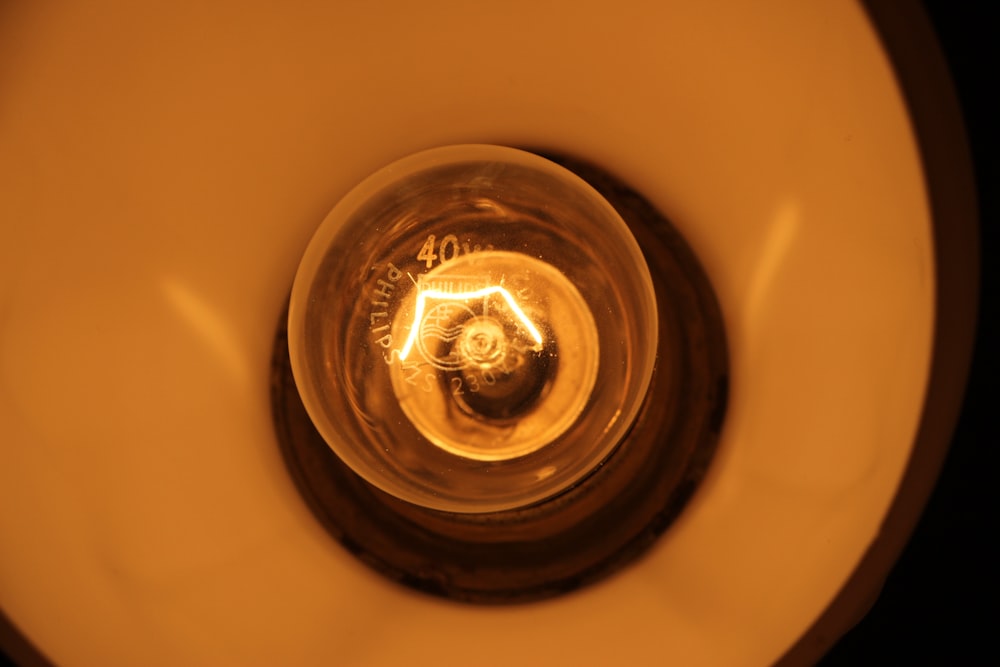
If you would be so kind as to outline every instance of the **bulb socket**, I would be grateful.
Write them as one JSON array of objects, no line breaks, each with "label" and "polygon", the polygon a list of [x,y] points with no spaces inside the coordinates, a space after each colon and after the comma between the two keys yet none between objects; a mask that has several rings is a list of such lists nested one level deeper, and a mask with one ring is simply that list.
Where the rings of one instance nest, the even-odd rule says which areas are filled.
[{"label": "bulb socket", "polygon": [[[585,180],[616,210],[641,250],[655,294],[655,362],[643,398],[622,437],[589,471],[555,494],[520,506],[490,511],[458,512],[423,506],[393,495],[364,479],[338,457],[314,425],[302,399],[290,361],[287,317],[280,319],[272,363],[272,405],[278,441],[288,469],[310,508],[331,534],[351,553],[389,578],[420,591],[461,601],[489,604],[524,602],[565,593],[614,573],[646,550],[680,513],[708,469],[722,427],[728,391],[728,355],[721,315],[713,290],[697,259],[675,228],[647,200],[604,171],[577,159],[543,154]],[[455,409],[501,422],[518,416],[495,408],[537,401],[546,377],[563,359],[544,354],[544,346],[524,363],[532,381],[515,386],[516,401],[491,402],[488,396],[471,396],[455,403]],[[462,315],[463,328],[445,356],[461,353],[477,363],[490,364],[503,354],[502,323],[482,320],[476,311]]]}]

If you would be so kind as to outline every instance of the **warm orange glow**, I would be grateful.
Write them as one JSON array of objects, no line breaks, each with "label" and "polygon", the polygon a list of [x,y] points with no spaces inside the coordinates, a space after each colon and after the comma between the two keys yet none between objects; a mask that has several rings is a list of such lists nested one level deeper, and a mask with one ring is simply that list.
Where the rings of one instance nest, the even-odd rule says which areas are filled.
[{"label": "warm orange glow", "polygon": [[477,290],[455,293],[434,289],[421,290],[417,297],[413,320],[408,337],[399,355],[401,360],[405,361],[409,355],[416,341],[419,329],[425,313],[427,300],[436,298],[457,301],[466,301],[489,297],[495,295],[500,295],[514,314],[519,322],[526,328],[536,344],[536,349],[540,349],[543,344],[543,337],[535,325],[525,313],[508,290],[501,286],[491,286]]}]

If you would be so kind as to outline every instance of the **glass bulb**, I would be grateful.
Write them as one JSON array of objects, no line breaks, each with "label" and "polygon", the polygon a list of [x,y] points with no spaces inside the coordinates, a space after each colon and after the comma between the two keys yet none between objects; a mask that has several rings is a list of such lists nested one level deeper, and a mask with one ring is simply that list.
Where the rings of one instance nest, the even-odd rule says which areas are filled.
[{"label": "glass bulb", "polygon": [[398,498],[429,508],[457,512],[491,512],[530,505],[560,493],[597,468],[627,434],[646,393],[655,360],[658,319],[652,283],[640,249],[616,211],[586,183],[564,168],[533,154],[499,146],[467,145],[428,150],[396,162],[363,181],[334,208],[309,244],[293,285],[289,316],[289,348],[294,377],[309,416],[334,452],[363,479]]}]

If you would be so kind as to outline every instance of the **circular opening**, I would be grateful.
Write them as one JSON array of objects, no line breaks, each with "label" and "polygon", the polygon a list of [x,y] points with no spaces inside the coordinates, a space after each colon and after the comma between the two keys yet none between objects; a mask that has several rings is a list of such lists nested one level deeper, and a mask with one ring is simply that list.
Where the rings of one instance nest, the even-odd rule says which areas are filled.
[{"label": "circular opening", "polygon": [[[613,455],[602,460],[597,469],[558,495],[530,505],[489,512],[449,512],[405,502],[364,481],[337,456],[312,422],[292,373],[286,313],[276,331],[271,386],[276,431],[287,468],[313,513],[350,552],[388,578],[424,592],[473,603],[502,604],[525,602],[567,593],[615,573],[646,550],[678,515],[703,477],[718,440],[728,396],[728,353],[716,296],[692,252],[668,220],[638,194],[604,170],[569,156],[551,155],[551,159],[585,180],[617,210],[640,246],[654,286],[657,308],[656,362],[639,411]],[[423,359],[432,372],[424,388],[408,380],[402,364],[390,366],[391,391],[411,425],[438,448],[463,459],[503,465],[539,457],[563,434],[579,428],[594,394],[600,391],[601,368],[621,361],[607,355],[607,328],[571,280],[551,264],[518,252],[480,249],[427,271],[399,308],[391,335],[403,344],[395,357]],[[535,476],[542,486],[559,471],[555,463]],[[593,451],[568,445],[565,452]]]},{"label": "circular opening", "polygon": [[646,394],[656,355],[657,313],[651,278],[639,247],[616,211],[591,187],[569,171],[534,154],[497,146],[470,145],[433,149],[400,160],[363,181],[334,208],[307,248],[293,287],[289,318],[289,348],[294,376],[311,419],[335,453],[364,479],[394,496],[425,507],[458,512],[488,512],[530,505],[567,489],[600,464],[628,431]]}]

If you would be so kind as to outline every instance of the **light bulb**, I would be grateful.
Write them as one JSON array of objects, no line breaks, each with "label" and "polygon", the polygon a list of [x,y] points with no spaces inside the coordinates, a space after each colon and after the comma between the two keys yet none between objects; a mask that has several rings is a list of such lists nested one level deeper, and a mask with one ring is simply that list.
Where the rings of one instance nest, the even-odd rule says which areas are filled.
[{"label": "light bulb", "polygon": [[288,320],[288,342],[293,376],[310,419],[335,454],[362,478],[392,496],[426,508],[464,513],[494,512],[531,505],[565,491],[600,466],[628,432],[645,398],[656,358],[658,317],[653,284],[640,248],[617,212],[590,185],[559,165],[531,153],[498,146],[464,145],[429,150],[403,159],[375,173],[351,191],[325,219],[306,250],[293,287]]}]

